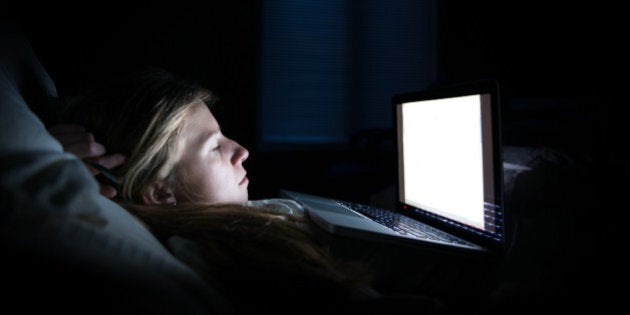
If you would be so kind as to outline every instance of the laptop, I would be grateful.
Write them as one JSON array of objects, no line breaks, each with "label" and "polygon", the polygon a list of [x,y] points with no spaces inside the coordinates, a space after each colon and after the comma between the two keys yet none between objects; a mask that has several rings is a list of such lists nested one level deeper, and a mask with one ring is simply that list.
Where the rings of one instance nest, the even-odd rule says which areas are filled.
[{"label": "laptop", "polygon": [[330,233],[347,237],[474,253],[495,254],[503,251],[506,240],[503,199],[502,161],[500,132],[499,87],[497,81],[480,81],[395,95],[392,100],[396,132],[398,172],[395,199],[396,209],[387,209],[283,189],[279,196],[297,201],[316,224]]}]

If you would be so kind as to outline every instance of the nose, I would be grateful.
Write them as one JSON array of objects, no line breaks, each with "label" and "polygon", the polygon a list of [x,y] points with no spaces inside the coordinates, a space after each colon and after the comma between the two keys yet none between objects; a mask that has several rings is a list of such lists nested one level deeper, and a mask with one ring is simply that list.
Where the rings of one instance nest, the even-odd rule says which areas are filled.
[{"label": "nose", "polygon": [[234,145],[234,152],[232,157],[232,161],[231,161],[233,165],[237,165],[242,163],[247,159],[249,155],[249,151],[245,148],[236,142],[233,141]]}]

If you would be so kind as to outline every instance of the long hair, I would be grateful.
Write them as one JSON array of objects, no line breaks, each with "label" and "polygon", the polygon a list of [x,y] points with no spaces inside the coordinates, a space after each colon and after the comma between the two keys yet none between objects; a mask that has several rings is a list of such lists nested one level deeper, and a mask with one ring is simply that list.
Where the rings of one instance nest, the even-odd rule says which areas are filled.
[{"label": "long hair", "polygon": [[240,305],[239,310],[250,307],[279,309],[278,305],[284,305],[318,297],[327,303],[351,301],[362,288],[366,288],[372,279],[366,264],[340,260],[333,257],[326,247],[317,240],[306,219],[301,216],[282,214],[255,207],[229,204],[221,205],[210,205],[190,203],[168,207],[151,205],[128,204],[122,205],[147,224],[156,236],[164,242],[174,235],[193,240],[198,245],[197,249],[204,262],[203,266],[196,268],[208,281],[219,288],[233,301],[245,301],[255,304]]},{"label": "long hair", "polygon": [[120,152],[127,155],[127,160],[124,165],[115,171],[121,180],[119,192],[121,198],[141,203],[141,192],[145,185],[154,180],[177,180],[173,158],[177,137],[181,130],[186,113],[196,99],[200,99],[210,106],[216,101],[216,97],[206,89],[159,69],[149,69],[114,81],[110,84],[93,89],[78,97],[67,101],[61,115],[63,123],[79,123],[95,135],[96,140],[105,145],[109,152]]}]

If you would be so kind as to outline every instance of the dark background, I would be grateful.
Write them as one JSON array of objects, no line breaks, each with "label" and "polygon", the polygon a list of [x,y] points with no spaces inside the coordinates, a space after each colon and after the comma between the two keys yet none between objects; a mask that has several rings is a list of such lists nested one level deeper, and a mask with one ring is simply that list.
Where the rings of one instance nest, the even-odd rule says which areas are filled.
[{"label": "dark background", "polygon": [[[586,216],[556,215],[558,219],[531,223],[528,236],[536,239],[524,255],[513,259],[524,266],[535,260],[532,257],[545,256],[555,267],[548,270],[566,270],[573,293],[587,287],[580,284],[596,279],[598,284],[574,300],[579,306],[580,298],[587,300],[591,291],[614,291],[607,281],[616,282],[621,276],[614,267],[623,261],[618,258],[623,222],[616,217],[625,208],[606,207],[612,200],[621,200],[626,193],[625,174],[627,174],[625,149],[626,102],[620,97],[627,88],[622,10],[602,1],[499,1],[438,0],[436,37],[437,41],[436,85],[494,77],[502,84],[503,145],[563,148],[588,155],[595,164],[602,163],[591,176],[598,177],[602,174],[609,185],[594,190],[580,183],[594,179],[575,174],[564,181],[524,181],[524,203],[537,204],[531,197],[544,190],[543,196],[553,201],[548,208],[573,210],[572,206],[580,206],[584,199],[594,202],[583,205]],[[256,142],[261,8],[260,1],[206,1],[203,5],[183,0],[161,4],[151,2],[63,4],[18,2],[11,8],[20,20],[35,52],[56,83],[60,97],[71,96],[95,85],[147,66],[161,67],[192,80],[197,80],[222,99],[214,111],[226,134],[250,149],[250,157],[245,164],[250,176],[250,197],[253,199],[275,197],[280,187],[300,190],[360,202],[372,202],[395,183],[394,150],[390,131],[368,132],[339,148],[261,150]],[[579,241],[590,241],[582,254],[561,259],[547,252],[564,254],[565,247],[581,246]],[[626,173],[607,165],[613,155],[621,160]],[[539,235],[545,235],[545,225],[556,240],[538,242]],[[573,259],[580,268],[564,268],[563,263]],[[601,207],[597,198],[581,198],[595,194],[608,203]],[[567,227],[563,236],[554,224]],[[568,186],[556,195],[556,188]],[[558,170],[546,169],[552,176]],[[607,295],[602,303],[612,301]]]},{"label": "dark background", "polygon": [[[198,81],[215,92],[222,100],[214,111],[227,135],[247,147],[251,154],[245,165],[249,171],[251,198],[255,199],[275,196],[279,188],[291,188],[365,202],[394,183],[394,154],[390,132],[367,134],[342,148],[266,150],[258,149],[256,139],[259,34],[261,5],[259,1],[210,1],[199,3],[178,1],[161,3],[88,3],[67,5],[47,2],[30,4],[26,2],[15,5],[15,10],[38,56],[53,78],[61,97],[70,96],[123,74],[149,66],[162,67],[181,76]],[[620,47],[622,41],[618,9],[599,2],[505,1],[446,1],[437,1],[437,84],[495,77],[501,84],[504,101],[502,105],[504,145],[565,147],[601,156],[621,151],[623,105],[615,96],[622,88],[623,76]]]}]

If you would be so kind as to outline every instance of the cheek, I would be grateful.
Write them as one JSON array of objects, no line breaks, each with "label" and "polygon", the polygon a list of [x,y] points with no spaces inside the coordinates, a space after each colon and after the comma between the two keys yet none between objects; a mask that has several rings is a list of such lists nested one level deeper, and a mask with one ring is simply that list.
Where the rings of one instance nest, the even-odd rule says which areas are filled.
[{"label": "cheek", "polygon": [[226,174],[226,170],[220,167],[220,163],[206,163],[199,167],[196,171],[197,172],[196,176],[199,177],[198,181],[203,184],[203,186],[209,188],[207,189],[212,189],[217,186],[221,186],[220,183],[224,181]]},{"label": "cheek", "polygon": [[207,164],[197,165],[198,167],[187,170],[188,176],[184,177],[182,184],[185,185],[194,197],[189,199],[213,203],[220,202],[224,196],[227,185],[224,184],[228,181],[228,173],[226,169],[219,167],[216,164],[208,163]]}]

